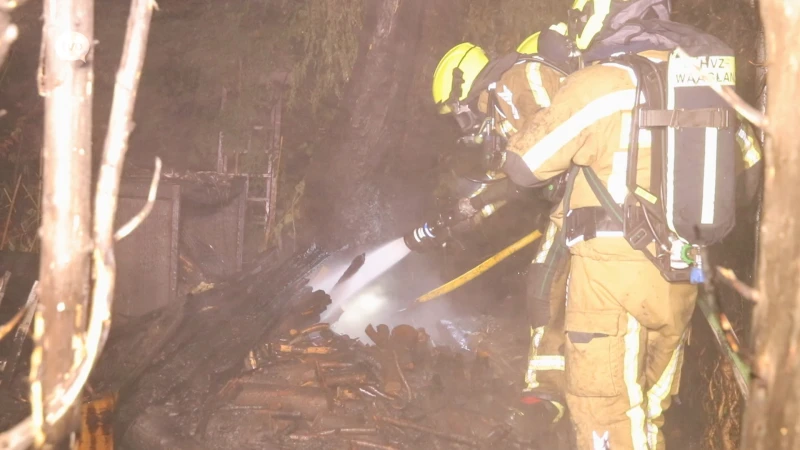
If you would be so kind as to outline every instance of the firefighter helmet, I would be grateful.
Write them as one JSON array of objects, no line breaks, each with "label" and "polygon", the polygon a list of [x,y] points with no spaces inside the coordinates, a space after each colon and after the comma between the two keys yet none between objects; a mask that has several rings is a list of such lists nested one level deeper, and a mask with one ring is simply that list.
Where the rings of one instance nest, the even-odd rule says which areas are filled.
[{"label": "firefighter helmet", "polygon": [[[454,47],[443,56],[434,72],[432,90],[433,100],[437,105],[440,114],[448,114],[451,110],[449,103],[453,100],[463,101],[467,96],[474,80],[484,67],[488,64],[489,60],[483,49],[473,44],[465,42]],[[454,88],[461,92],[453,92]]]},{"label": "firefighter helmet", "polygon": [[[523,54],[537,54],[539,51],[538,45],[541,32],[536,32],[527,38],[517,47],[516,52]],[[549,29],[558,33],[563,36],[567,36],[567,26],[564,22],[549,26]]]},{"label": "firefighter helmet", "polygon": [[594,42],[599,34],[616,31],[625,24],[631,21],[652,19],[669,20],[671,9],[671,0],[574,0],[569,13],[569,35],[573,38],[578,49],[585,50]]}]

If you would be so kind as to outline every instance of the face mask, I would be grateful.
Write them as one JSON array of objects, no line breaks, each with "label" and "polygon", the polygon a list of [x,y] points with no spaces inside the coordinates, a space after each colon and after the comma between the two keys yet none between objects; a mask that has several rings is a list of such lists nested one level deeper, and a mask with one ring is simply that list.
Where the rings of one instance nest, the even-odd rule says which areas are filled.
[{"label": "face mask", "polygon": [[469,134],[475,133],[481,125],[482,117],[480,117],[467,105],[458,103],[450,105],[453,117],[454,117],[462,133]]}]

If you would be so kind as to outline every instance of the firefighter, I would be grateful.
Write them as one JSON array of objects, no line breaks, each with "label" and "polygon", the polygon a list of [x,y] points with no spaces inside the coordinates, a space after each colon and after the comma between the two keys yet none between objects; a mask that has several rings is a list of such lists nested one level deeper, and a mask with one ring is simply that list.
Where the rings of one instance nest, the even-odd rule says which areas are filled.
[{"label": "firefighter", "polygon": [[[632,113],[637,101],[635,72],[623,64],[605,63],[586,66],[567,77],[547,108],[540,109],[519,132],[509,138],[502,170],[516,184],[532,188],[567,172],[571,177],[563,203],[550,216],[571,256],[566,281],[567,299],[565,317],[566,401],[576,433],[578,449],[662,450],[666,447],[661,429],[664,413],[678,389],[684,341],[698,293],[696,285],[686,281],[667,281],[666,269],[647,256],[653,245],[635,250],[626,238],[622,224],[608,213],[631,197],[626,181]],[[653,62],[667,61],[675,48],[695,37],[693,29],[669,21],[670,4],[665,0],[576,0],[570,11],[570,33],[587,62],[620,52],[643,55]],[[651,178],[650,157],[653,136],[642,129],[636,141],[639,157],[635,180],[647,187]],[[751,131],[745,126],[735,135],[748,167],[757,167],[761,157]],[[716,133],[706,133],[706,145],[724,142]],[[706,129],[726,126],[713,124]],[[700,258],[692,260],[699,267]]]},{"label": "firefighter", "polygon": [[[470,137],[483,126],[487,117],[495,119],[493,139],[498,139],[501,151],[506,140],[525,127],[532,126],[530,119],[538,110],[548,107],[565,76],[575,69],[575,61],[571,57],[570,44],[566,38],[566,24],[561,23],[530,36],[518,46],[517,51],[522,56],[508,55],[491,64],[482,49],[472,44],[459,44],[444,56],[434,74],[433,96],[441,114],[453,114],[463,133]],[[558,236],[558,228],[551,223],[529,270],[526,281],[529,318],[531,326],[531,342],[522,403],[539,411],[550,421],[555,422],[564,416],[563,386],[564,382],[563,325],[568,253]],[[497,152],[490,149],[485,154],[488,169],[487,178],[502,179],[498,182],[482,184],[476,192],[459,202],[460,217],[485,217],[512,198],[526,194],[494,168]],[[540,191],[549,202],[557,204],[563,191],[564,177],[558,177]],[[460,87],[460,97],[453,87],[454,69],[458,69],[463,83]],[[528,59],[523,55],[538,55],[550,64]],[[491,139],[483,135],[484,144]]]}]

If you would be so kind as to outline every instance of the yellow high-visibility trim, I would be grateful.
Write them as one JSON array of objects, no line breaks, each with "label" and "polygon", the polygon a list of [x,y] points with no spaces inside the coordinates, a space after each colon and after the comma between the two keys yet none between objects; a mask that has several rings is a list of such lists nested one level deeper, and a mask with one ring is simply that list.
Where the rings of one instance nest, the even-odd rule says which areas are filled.
[{"label": "yellow high-visibility trim", "polygon": [[535,102],[542,108],[550,106],[551,102],[549,95],[543,85],[543,82],[541,74],[541,64],[537,63],[529,63],[526,68],[526,72],[529,85],[534,97]]},{"label": "yellow high-visibility trim", "polygon": [[624,381],[627,391],[630,407],[626,414],[631,424],[631,436],[634,450],[648,450],[647,437],[645,433],[645,423],[646,419],[644,407],[644,396],[642,387],[639,383],[639,361],[641,325],[631,314],[627,314],[628,318],[627,331],[624,337],[625,350],[623,367],[624,373]]},{"label": "yellow high-visibility trim", "polygon": [[536,263],[543,263],[545,260],[554,241],[555,235],[557,230],[557,226],[551,222],[548,226],[546,232],[545,239],[540,250],[536,256],[533,262]]},{"label": "yellow high-visibility trim", "polygon": [[[610,11],[610,6],[611,0],[593,0],[594,12],[589,18],[583,29],[576,38],[576,45],[580,50],[584,50],[588,48],[594,38],[603,28],[605,20]],[[582,11],[588,1],[579,0],[574,4],[583,4],[578,8],[574,8]]]},{"label": "yellow high-visibility trim", "polygon": [[741,123],[740,127],[736,134],[736,139],[744,161],[744,169],[748,169],[756,165],[762,158],[762,154],[759,141],[758,141],[753,132],[752,127],[745,123]]},{"label": "yellow high-visibility trim", "polygon": [[565,371],[565,356],[553,355],[551,356],[536,356],[531,360],[529,362],[529,372],[531,368],[535,371],[545,371],[554,370]]},{"label": "yellow high-visibility trim", "polygon": [[652,204],[655,205],[658,200],[656,196],[651,193],[640,187],[636,187],[635,193]]},{"label": "yellow high-visibility trim", "polygon": [[500,124],[499,128],[500,128],[501,133],[506,137],[510,137],[518,131],[508,120],[503,120]]},{"label": "yellow high-visibility trim", "polygon": [[535,171],[558,151],[579,135],[582,131],[600,120],[622,111],[632,110],[634,106],[635,89],[627,89],[608,94],[593,101],[558,126],[554,130],[525,152],[522,158],[531,171]]},{"label": "yellow high-visibility trim", "polygon": [[658,417],[663,413],[662,403],[671,392],[683,348],[683,343],[684,339],[682,338],[681,342],[673,353],[664,371],[657,382],[647,391],[647,405],[646,426],[648,442],[651,449],[657,449],[658,434],[659,430],[653,420]]},{"label": "yellow high-visibility trim", "polygon": [[[544,333],[544,326],[535,328],[530,326],[531,339],[528,358],[529,362],[533,360],[537,356],[539,344]],[[528,390],[532,390],[538,387],[539,385],[536,375],[536,369],[529,364],[526,370],[525,379],[526,387]]]}]

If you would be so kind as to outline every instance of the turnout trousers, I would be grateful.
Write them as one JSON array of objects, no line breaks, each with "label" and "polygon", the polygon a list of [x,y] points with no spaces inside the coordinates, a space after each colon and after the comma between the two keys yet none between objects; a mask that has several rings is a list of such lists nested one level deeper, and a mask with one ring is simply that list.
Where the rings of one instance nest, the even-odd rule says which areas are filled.
[{"label": "turnout trousers", "polygon": [[564,401],[565,366],[564,349],[565,338],[564,329],[567,275],[568,275],[570,254],[560,230],[554,223],[550,222],[540,248],[529,270],[527,278],[527,290],[528,312],[531,329],[531,342],[525,379],[526,391],[537,396],[560,403]]},{"label": "turnout trousers", "polygon": [[673,395],[677,394],[683,357],[684,340],[697,297],[697,287],[687,283],[669,283],[663,279],[658,269],[640,252],[634,251],[623,238],[609,237],[580,242],[572,248],[565,320],[566,397],[580,450],[662,450],[666,448],[661,428],[664,420],[663,413],[670,405]]}]

